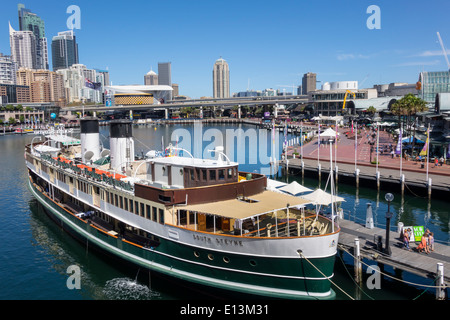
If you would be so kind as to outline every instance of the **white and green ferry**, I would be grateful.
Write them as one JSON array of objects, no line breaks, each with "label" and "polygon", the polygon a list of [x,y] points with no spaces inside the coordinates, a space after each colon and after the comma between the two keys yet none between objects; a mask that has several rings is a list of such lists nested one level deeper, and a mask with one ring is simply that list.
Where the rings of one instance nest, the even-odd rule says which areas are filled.
[{"label": "white and green ferry", "polygon": [[47,213],[70,234],[89,245],[148,270],[198,285],[257,297],[291,299],[333,299],[335,294],[331,287],[340,226],[325,217],[305,211],[306,200],[268,189],[266,176],[258,174],[238,172],[238,163],[232,162],[217,148],[215,159],[197,159],[184,152],[185,156],[176,155],[176,148],[169,148],[166,154],[151,151],[141,158],[135,158],[131,122],[123,120],[110,121],[110,149],[103,149],[100,142],[98,119],[88,117],[81,120],[80,136],[78,140],[60,134],[48,135],[43,140],[26,145],[25,158],[29,176],[29,187],[33,195],[45,208]]}]

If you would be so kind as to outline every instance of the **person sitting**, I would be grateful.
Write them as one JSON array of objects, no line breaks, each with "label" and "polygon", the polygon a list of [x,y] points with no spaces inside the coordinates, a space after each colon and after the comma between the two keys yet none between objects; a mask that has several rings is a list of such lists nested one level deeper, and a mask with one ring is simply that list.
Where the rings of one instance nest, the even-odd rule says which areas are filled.
[{"label": "person sitting", "polygon": [[428,244],[427,242],[428,234],[424,234],[421,239],[421,241],[418,246],[417,248],[419,253],[424,252],[427,254],[429,254]]}]

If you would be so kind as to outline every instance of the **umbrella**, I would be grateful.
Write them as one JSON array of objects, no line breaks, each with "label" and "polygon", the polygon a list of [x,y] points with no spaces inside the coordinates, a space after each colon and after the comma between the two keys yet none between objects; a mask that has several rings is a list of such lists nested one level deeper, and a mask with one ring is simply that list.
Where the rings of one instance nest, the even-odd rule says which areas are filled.
[{"label": "umbrella", "polygon": [[287,184],[283,182],[281,182],[271,179],[267,179],[267,189],[275,190],[283,186],[287,186]]},{"label": "umbrella", "polygon": [[303,186],[297,182],[295,181],[293,181],[293,182],[281,188],[278,189],[280,190],[289,193],[295,196],[296,195],[300,193],[306,192],[310,192],[313,190]]},{"label": "umbrella", "polygon": [[334,202],[341,202],[345,201],[345,199],[341,197],[334,195],[332,198],[331,194],[324,191],[320,189],[316,189],[314,192],[304,195],[301,196],[302,199],[308,200],[317,205],[329,205]]}]

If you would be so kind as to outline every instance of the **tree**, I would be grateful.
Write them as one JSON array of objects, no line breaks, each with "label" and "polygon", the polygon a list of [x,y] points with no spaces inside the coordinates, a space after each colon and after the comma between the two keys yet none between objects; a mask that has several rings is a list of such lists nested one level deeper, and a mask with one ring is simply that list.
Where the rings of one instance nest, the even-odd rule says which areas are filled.
[{"label": "tree", "polygon": [[373,116],[376,112],[377,111],[375,107],[373,106],[369,106],[366,111],[366,112],[371,114]]},{"label": "tree", "polygon": [[[400,122],[401,116],[407,116],[406,121],[407,129],[409,132],[410,137],[411,135],[411,128],[415,122],[415,117],[414,117],[417,113],[425,111],[429,109],[426,106],[426,102],[420,98],[411,93],[409,93],[393,104],[391,108],[392,113],[399,116],[399,128],[400,126]],[[413,151],[415,144],[415,139],[416,127],[414,124],[414,132],[412,140],[413,144]]]}]

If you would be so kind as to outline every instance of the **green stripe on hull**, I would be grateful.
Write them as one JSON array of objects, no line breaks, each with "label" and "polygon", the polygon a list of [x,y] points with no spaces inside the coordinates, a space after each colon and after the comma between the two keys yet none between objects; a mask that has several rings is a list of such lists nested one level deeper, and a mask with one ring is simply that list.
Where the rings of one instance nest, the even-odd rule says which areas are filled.
[{"label": "green stripe on hull", "polygon": [[332,278],[335,256],[311,259],[309,260],[327,276],[324,277],[304,259],[273,258],[215,252],[209,250],[196,248],[181,244],[171,240],[161,239],[161,244],[156,248],[144,248],[138,247],[100,231],[90,225],[69,214],[52,201],[43,195],[29,181],[29,188],[35,196],[57,220],[72,232],[94,244],[101,249],[113,254],[137,265],[174,277],[206,286],[272,298],[295,299],[334,299],[335,295],[328,278]]}]

